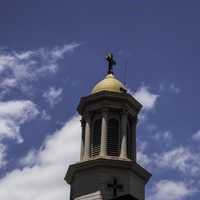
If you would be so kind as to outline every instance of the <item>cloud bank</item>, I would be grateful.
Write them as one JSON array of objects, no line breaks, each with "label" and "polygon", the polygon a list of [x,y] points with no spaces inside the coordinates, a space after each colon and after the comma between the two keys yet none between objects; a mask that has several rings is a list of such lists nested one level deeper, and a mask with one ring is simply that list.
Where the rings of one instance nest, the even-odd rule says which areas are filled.
[{"label": "cloud bank", "polygon": [[69,190],[68,186],[64,182],[64,178],[68,164],[79,161],[80,132],[80,118],[76,116],[67,122],[61,130],[57,131],[51,136],[46,139],[42,145],[41,149],[37,150],[31,150],[23,160],[21,163],[23,165],[22,169],[17,169],[12,171],[7,174],[4,178],[0,179],[0,195],[1,199],[6,200],[20,199],[21,200],[64,200],[68,199],[69,195]]}]

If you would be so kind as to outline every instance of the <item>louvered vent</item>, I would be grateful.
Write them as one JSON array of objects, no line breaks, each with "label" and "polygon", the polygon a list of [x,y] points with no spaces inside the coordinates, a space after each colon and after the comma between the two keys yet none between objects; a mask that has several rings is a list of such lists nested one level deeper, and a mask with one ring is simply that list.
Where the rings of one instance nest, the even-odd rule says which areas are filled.
[{"label": "louvered vent", "polygon": [[119,124],[118,120],[114,119],[110,119],[108,123],[108,134],[107,143],[108,147],[107,145],[108,155],[111,156],[119,156],[120,149],[119,134]]},{"label": "louvered vent", "polygon": [[94,123],[92,134],[91,143],[91,157],[94,157],[99,155],[100,151],[101,134],[101,119],[97,119]]}]

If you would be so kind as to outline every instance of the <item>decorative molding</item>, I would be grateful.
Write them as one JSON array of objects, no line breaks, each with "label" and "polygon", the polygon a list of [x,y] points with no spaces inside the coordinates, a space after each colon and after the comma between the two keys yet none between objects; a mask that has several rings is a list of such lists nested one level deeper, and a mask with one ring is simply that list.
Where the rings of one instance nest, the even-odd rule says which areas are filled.
[{"label": "decorative molding", "polygon": [[73,178],[78,172],[88,170],[95,167],[105,167],[123,169],[127,169],[131,171],[144,180],[145,183],[147,183],[149,179],[152,175],[145,169],[135,162],[134,161],[122,160],[118,159],[118,160],[102,158],[98,158],[96,159],[88,160],[85,162],[80,162],[69,166],[65,179],[69,184],[72,182]]}]

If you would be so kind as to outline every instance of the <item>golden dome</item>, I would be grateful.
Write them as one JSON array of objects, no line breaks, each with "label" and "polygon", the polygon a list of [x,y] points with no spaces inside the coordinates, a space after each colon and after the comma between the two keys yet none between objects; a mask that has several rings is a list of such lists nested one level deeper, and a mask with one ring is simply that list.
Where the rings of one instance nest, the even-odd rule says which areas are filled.
[{"label": "golden dome", "polygon": [[96,93],[103,91],[109,91],[113,92],[122,93],[126,90],[123,84],[118,80],[117,80],[113,74],[107,74],[107,75],[103,80],[96,84],[96,85],[93,89],[91,93],[93,94]]}]

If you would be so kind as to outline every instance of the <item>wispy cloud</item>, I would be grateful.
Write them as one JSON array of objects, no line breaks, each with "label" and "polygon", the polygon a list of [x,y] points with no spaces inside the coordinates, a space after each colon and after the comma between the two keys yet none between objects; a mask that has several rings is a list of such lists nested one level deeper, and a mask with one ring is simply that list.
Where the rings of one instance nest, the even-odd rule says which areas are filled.
[{"label": "wispy cloud", "polygon": [[137,162],[144,167],[148,168],[151,162],[152,162],[151,157],[148,157],[150,156],[145,153],[145,152],[147,144],[147,143],[143,141],[142,143],[139,139],[137,142],[138,143],[137,156]]},{"label": "wispy cloud", "polygon": [[159,98],[159,95],[157,94],[155,94],[149,91],[151,90],[146,86],[143,86],[141,87],[134,93],[132,93],[135,98],[143,105],[143,109],[145,110],[149,110],[154,108],[158,98]]},{"label": "wispy cloud", "polygon": [[29,50],[21,52],[11,51],[0,51],[0,73],[1,77],[0,82],[0,87],[6,89],[17,87],[23,89],[26,84],[25,83],[35,81],[44,76],[48,74],[54,73],[58,70],[59,66],[58,64],[59,60],[63,59],[65,54],[74,51],[74,49],[80,46],[80,43],[71,43],[63,46],[57,46],[51,49],[45,48],[41,48],[37,50]]},{"label": "wispy cloud", "polygon": [[173,83],[171,83],[169,88],[173,93],[178,94],[181,92],[180,88],[179,88]]},{"label": "wispy cloud", "polygon": [[168,200],[170,197],[170,200],[182,200],[186,198],[187,198],[195,193],[195,189],[187,184],[181,181],[167,180],[162,180],[158,182],[152,187],[152,188],[150,196],[146,199],[151,200]]},{"label": "wispy cloud", "polygon": [[6,146],[0,143],[0,168],[4,167],[7,163],[6,158],[7,150]]},{"label": "wispy cloud", "polygon": [[51,87],[46,91],[44,92],[43,96],[47,102],[48,102],[51,107],[52,107],[58,103],[58,102],[62,100],[62,97],[61,96],[63,91],[62,88],[59,88]]},{"label": "wispy cloud", "polygon": [[192,135],[193,140],[200,141],[200,130],[197,131],[197,132]]},{"label": "wispy cloud", "polygon": [[164,152],[160,154],[156,153],[153,156],[154,164],[158,167],[165,169],[172,169],[177,170],[182,173],[186,176],[198,176],[196,175],[200,173],[200,160],[199,153],[191,150],[187,147],[183,147],[181,146],[172,149],[168,151]]},{"label": "wispy cloud", "polygon": [[23,100],[19,101],[12,101],[0,102],[0,140],[1,140],[5,138],[9,138],[14,139],[19,143],[23,142],[23,139],[20,134],[20,125],[36,117],[39,113],[39,111],[34,103],[28,100],[22,101]]},{"label": "wispy cloud", "polygon": [[162,91],[167,91],[171,93],[178,94],[181,92],[181,89],[173,82],[170,83],[165,81],[166,82],[162,82],[160,85],[159,89],[160,93]]},{"label": "wispy cloud", "polygon": [[157,130],[155,134],[152,134],[152,138],[156,140],[157,141],[158,141],[163,144],[168,146],[172,143],[173,139],[173,137],[172,132],[168,130],[164,131],[160,130]]},{"label": "wispy cloud", "polygon": [[[169,171],[178,173],[184,175],[184,177],[192,178],[199,178],[200,172],[200,161],[199,152],[193,149],[192,149],[188,146],[171,147],[171,149],[167,149],[163,148],[162,152],[148,152],[149,146],[150,148],[149,143],[143,141],[142,143],[139,139],[138,143],[139,143],[137,151],[137,160],[141,165],[145,167],[151,171],[152,170],[154,171],[155,169],[165,171]],[[167,139],[162,138],[163,142]]]},{"label": "wispy cloud", "polygon": [[51,115],[48,114],[46,110],[42,110],[41,113],[41,119],[46,120],[51,120]]},{"label": "wispy cloud", "polygon": [[159,94],[156,94],[150,91],[150,88],[147,86],[142,85],[142,86],[138,88],[136,92],[134,92],[130,89],[128,89],[128,92],[134,97],[142,104],[143,108],[139,115],[139,120],[142,122],[146,121],[148,118],[147,116],[148,112],[154,109],[158,100],[160,96]]}]

